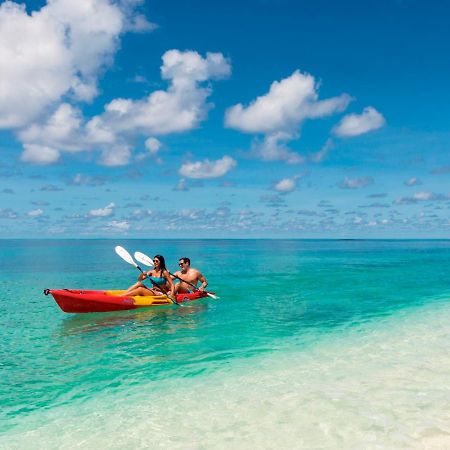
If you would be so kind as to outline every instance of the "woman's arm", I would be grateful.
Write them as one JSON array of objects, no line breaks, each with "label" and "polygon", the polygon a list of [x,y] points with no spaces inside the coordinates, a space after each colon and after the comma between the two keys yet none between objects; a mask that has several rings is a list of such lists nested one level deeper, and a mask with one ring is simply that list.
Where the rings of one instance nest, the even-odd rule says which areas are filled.
[{"label": "woman's arm", "polygon": [[163,275],[167,282],[168,286],[170,290],[170,295],[173,296],[174,296],[174,294],[175,288],[171,277],[168,271],[166,270]]},{"label": "woman's arm", "polygon": [[144,272],[139,275],[138,277],[138,281],[141,281],[145,279],[149,276],[151,275],[151,271],[147,271],[149,272]]}]

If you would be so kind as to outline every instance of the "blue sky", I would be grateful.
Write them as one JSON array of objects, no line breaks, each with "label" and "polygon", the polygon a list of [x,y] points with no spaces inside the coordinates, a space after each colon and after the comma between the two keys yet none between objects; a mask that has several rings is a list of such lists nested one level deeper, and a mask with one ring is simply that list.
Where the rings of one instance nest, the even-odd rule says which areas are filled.
[{"label": "blue sky", "polygon": [[432,238],[449,237],[450,183],[450,31],[447,23],[450,9],[443,1],[257,1],[235,2],[107,0],[55,0],[20,3],[0,2],[0,237],[106,237],[165,237]]}]

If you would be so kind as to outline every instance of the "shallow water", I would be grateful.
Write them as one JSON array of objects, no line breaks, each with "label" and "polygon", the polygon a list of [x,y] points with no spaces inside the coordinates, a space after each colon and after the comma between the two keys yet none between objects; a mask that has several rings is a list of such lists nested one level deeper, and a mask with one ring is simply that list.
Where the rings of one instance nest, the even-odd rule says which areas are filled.
[{"label": "shallow water", "polygon": [[[448,320],[450,316],[450,241],[268,241],[264,240],[126,241],[1,241],[0,282],[2,289],[0,325],[3,337],[0,349],[2,373],[0,385],[2,448],[27,448],[31,446],[50,448],[137,448],[141,447],[200,448],[252,447],[276,448],[446,448],[450,434],[450,369]],[[207,276],[211,287],[221,298],[183,307],[72,316],[61,312],[51,298],[41,294],[44,287],[58,287],[108,289],[128,286],[137,274],[113,253],[116,243],[148,254],[163,253],[173,271],[178,257],[187,255]]]}]

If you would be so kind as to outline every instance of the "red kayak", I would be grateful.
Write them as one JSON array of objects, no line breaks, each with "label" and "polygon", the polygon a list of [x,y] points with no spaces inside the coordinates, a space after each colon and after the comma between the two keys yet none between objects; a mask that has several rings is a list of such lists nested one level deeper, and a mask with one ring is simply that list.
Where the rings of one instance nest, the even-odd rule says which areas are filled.
[{"label": "red kayak", "polygon": [[71,313],[106,312],[112,311],[127,310],[148,307],[164,306],[195,301],[207,297],[210,293],[198,291],[190,293],[177,294],[175,304],[167,295],[139,296],[124,296],[124,290],[111,290],[107,291],[89,290],[57,289],[44,289],[45,295],[51,294],[59,306],[64,312]]}]

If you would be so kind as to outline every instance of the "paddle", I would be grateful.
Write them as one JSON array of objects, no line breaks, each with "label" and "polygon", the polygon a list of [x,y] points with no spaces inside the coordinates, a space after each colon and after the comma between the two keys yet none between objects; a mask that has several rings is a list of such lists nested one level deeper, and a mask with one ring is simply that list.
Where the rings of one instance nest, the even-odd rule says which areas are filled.
[{"label": "paddle", "polygon": [[148,266],[152,266],[154,265],[153,261],[150,257],[145,254],[136,251],[134,254],[135,259],[144,264]]},{"label": "paddle", "polygon": [[[151,258],[144,254],[140,252],[135,252],[134,255],[135,259],[141,263],[149,266],[153,266],[153,262]],[[169,272],[170,275],[187,284],[193,287],[195,290],[199,290],[195,285],[173,274]],[[204,291],[208,296],[214,299],[218,299],[219,297],[215,295],[208,292]]]},{"label": "paddle", "polygon": [[120,246],[116,246],[115,249],[116,254],[119,256],[128,263],[136,268],[142,273],[144,273],[142,269],[135,262],[132,257],[126,249]]},{"label": "paddle", "polygon": [[[133,259],[133,258],[126,249],[120,246],[116,246],[115,249],[116,254],[122,258],[124,260],[131,265],[132,265],[138,269],[141,273],[144,273],[142,269],[137,265]],[[174,304],[178,304],[178,303],[165,293],[164,293],[158,285],[149,277],[148,278],[156,289],[157,289],[164,295]],[[152,260],[151,265],[153,265],[153,261]]]}]

